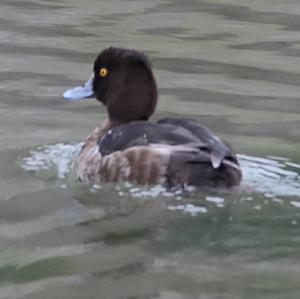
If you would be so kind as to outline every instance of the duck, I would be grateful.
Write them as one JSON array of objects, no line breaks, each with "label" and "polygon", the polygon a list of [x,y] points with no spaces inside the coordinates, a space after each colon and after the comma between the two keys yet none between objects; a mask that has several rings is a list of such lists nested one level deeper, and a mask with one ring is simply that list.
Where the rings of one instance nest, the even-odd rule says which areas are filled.
[{"label": "duck", "polygon": [[190,185],[195,187],[224,188],[230,188],[240,185],[242,173],[237,157],[230,145],[214,134],[206,127],[200,124],[197,119],[187,118],[165,118],[155,122],[149,120],[156,108],[158,100],[158,91],[156,82],[149,59],[146,55],[138,50],[114,47],[110,47],[101,51],[95,60],[92,74],[85,84],[67,90],[62,97],[67,100],[79,100],[94,97],[106,107],[107,119],[89,135],[84,142],[76,161],[76,170],[79,180],[91,183],[122,182],[130,182],[140,185],[148,185],[161,184],[169,187]]}]

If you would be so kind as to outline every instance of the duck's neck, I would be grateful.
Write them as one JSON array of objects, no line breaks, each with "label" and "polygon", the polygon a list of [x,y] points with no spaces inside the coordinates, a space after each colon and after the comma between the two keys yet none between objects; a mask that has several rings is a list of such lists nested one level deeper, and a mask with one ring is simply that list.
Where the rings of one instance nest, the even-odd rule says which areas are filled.
[{"label": "duck's neck", "polygon": [[85,142],[85,144],[93,145],[97,144],[99,139],[103,137],[109,130],[119,125],[121,125],[121,122],[115,121],[110,119],[106,119],[100,126],[95,128],[93,132],[88,136]]},{"label": "duck's neck", "polygon": [[104,134],[110,130],[111,129],[122,124],[122,122],[110,119],[111,118],[109,118],[105,120],[102,124],[100,128],[100,129]]}]

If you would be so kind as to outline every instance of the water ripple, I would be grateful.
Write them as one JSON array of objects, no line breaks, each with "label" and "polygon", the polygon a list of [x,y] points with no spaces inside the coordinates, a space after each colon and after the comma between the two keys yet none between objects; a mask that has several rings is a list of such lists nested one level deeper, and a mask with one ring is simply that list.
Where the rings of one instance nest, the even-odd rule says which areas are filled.
[{"label": "water ripple", "polygon": [[299,164],[291,163],[288,158],[274,157],[263,158],[244,155],[238,155],[243,171],[244,183],[252,187],[257,191],[262,192],[269,197],[280,196],[300,196],[300,185]]},{"label": "water ripple", "polygon": [[[244,181],[243,184],[251,187],[253,190],[264,193],[267,197],[284,196],[300,196],[300,165],[284,157],[277,157],[271,156],[263,158],[245,155],[238,155],[239,160],[242,168]],[[82,143],[74,144],[69,144],[59,143],[57,144],[41,147],[35,150],[31,150],[29,155],[22,159],[21,166],[24,170],[38,172],[53,169],[57,172],[57,179],[65,180],[72,171],[74,159],[82,147]],[[146,190],[131,185],[127,187],[132,197],[156,197],[162,195],[168,197],[179,196],[182,194],[170,194],[162,187],[155,186],[148,190]],[[124,195],[123,190],[118,190],[120,196]],[[100,186],[94,186],[93,191]]]}]

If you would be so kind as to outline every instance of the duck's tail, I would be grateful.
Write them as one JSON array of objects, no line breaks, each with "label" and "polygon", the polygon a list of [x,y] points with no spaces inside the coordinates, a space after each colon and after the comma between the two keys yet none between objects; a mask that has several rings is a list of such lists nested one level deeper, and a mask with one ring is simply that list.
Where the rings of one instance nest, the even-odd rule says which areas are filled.
[{"label": "duck's tail", "polygon": [[168,175],[170,184],[174,185],[185,183],[195,186],[202,187],[213,187],[211,188],[223,187],[227,188],[239,185],[242,178],[242,173],[240,167],[237,162],[225,158],[220,164],[218,168],[215,168],[212,164],[208,153],[200,151],[196,153],[186,152],[175,152],[171,155],[168,167]]}]

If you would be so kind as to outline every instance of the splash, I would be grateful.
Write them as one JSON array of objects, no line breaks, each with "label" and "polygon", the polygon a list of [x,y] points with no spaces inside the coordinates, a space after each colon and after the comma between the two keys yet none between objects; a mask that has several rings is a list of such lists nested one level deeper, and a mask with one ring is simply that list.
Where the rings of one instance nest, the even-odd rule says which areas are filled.
[{"label": "splash", "polygon": [[38,172],[45,170],[53,169],[57,171],[57,177],[60,179],[65,179],[71,171],[74,160],[74,158],[78,155],[83,143],[71,144],[58,143],[53,145],[45,146],[40,146],[35,150],[31,150],[28,156],[23,158],[21,163],[21,167],[27,171],[31,171]]},{"label": "splash", "polygon": [[[239,160],[243,171],[243,184],[252,188],[253,190],[264,193],[266,197],[274,198],[276,196],[300,196],[300,165],[291,161],[287,158],[270,156],[266,158],[257,157],[245,155],[238,155]],[[57,174],[57,178],[62,180],[66,179],[72,170],[73,163],[82,146],[82,143],[71,144],[60,143],[52,145],[40,147],[34,150],[31,150],[28,156],[22,159],[21,166],[24,170],[38,172],[50,170],[55,170]],[[155,198],[160,196],[173,197],[180,199],[182,195],[179,189],[171,192],[160,186],[156,186],[149,188],[140,188],[127,183],[124,189],[117,187],[119,195],[122,196],[128,191],[132,197],[150,197]],[[92,190],[100,188],[95,186]],[[222,206],[222,201],[218,203]],[[187,191],[194,191],[192,189]],[[217,199],[212,200],[217,201]]]},{"label": "splash", "polygon": [[198,206],[197,206],[193,204],[186,204],[180,205],[182,204],[174,206],[172,205],[167,206],[167,209],[173,211],[181,211],[184,213],[190,214],[192,216],[196,216],[200,213],[207,213],[208,209],[206,207]]},{"label": "splash", "polygon": [[165,187],[161,185],[147,186],[140,186],[138,187],[132,183],[126,182],[121,185],[116,186],[116,191],[118,191],[119,196],[129,196],[135,198],[145,198],[154,199],[159,197],[172,198],[176,200],[181,200],[186,194],[190,194],[196,190],[194,187],[190,186],[185,186],[184,190],[181,188],[175,187],[171,189]]}]

